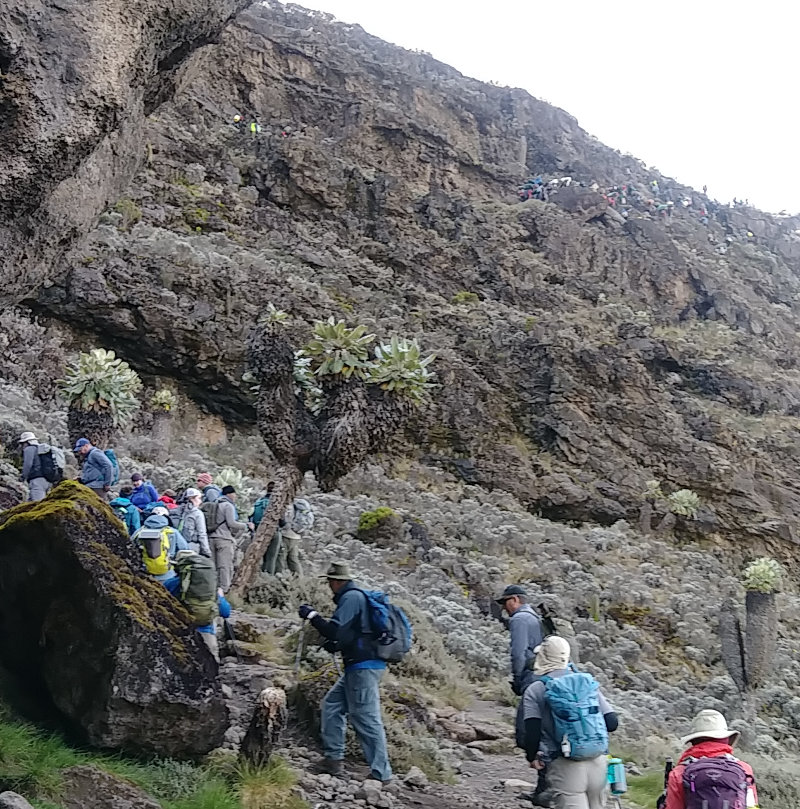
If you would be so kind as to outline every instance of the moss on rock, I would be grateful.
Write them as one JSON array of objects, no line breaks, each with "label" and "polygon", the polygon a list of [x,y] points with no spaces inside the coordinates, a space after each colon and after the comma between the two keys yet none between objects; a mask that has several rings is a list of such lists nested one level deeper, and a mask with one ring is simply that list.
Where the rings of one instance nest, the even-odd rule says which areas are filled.
[{"label": "moss on rock", "polygon": [[216,664],[198,640],[186,610],[162,585],[145,575],[139,554],[109,507],[87,488],[71,480],[58,485],[43,501],[21,505],[0,515],[0,628],[7,640],[0,648],[0,661],[32,690],[45,693],[77,733],[89,744],[132,752],[176,756],[201,755],[220,743],[228,719],[216,677]]}]

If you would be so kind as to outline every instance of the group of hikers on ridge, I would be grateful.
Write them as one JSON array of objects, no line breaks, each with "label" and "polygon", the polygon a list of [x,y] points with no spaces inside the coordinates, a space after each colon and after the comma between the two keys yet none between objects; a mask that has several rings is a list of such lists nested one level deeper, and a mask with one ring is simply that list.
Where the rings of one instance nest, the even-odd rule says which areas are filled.
[{"label": "group of hikers on ridge", "polygon": [[[541,604],[537,613],[522,586],[510,584],[495,600],[510,633],[511,689],[520,698],[516,721],[516,742],[537,777],[535,791],[526,797],[535,805],[564,809],[603,809],[610,787],[614,795],[624,791],[624,769],[620,760],[608,757],[609,737],[619,726],[618,716],[594,678],[573,663],[571,648]],[[239,522],[234,487],[218,487],[208,472],[197,474],[196,484],[178,495],[169,489],[161,494],[137,472],[113,497],[110,489],[118,483],[118,470],[107,454],[82,437],[73,448],[84,460],[79,479],[110,504],[141,551],[145,571],[185,604],[194,618],[197,631],[217,660],[216,618],[231,615],[223,584],[230,586],[235,550],[232,526],[253,530],[262,519],[274,487],[270,484],[254,506],[249,523]],[[386,783],[393,778],[381,715],[380,684],[388,664],[400,661],[411,647],[412,629],[405,615],[381,592],[360,588],[347,562],[334,561],[324,573],[336,607],[331,618],[326,620],[315,606],[302,604],[297,613],[322,636],[324,650],[342,655],[344,670],[321,704],[322,771],[337,776],[343,774],[347,720],[352,724],[373,778]],[[729,728],[723,714],[707,708],[694,716],[689,733],[681,739],[686,749],[668,775],[658,809],[750,809],[758,804],[753,768],[732,753],[740,733]],[[297,544],[314,520],[312,506],[300,498],[288,508],[265,556],[262,570],[273,573],[283,562],[293,573],[301,572]],[[24,432],[19,440],[31,500],[44,498],[51,484],[50,466],[59,464],[58,450],[39,443],[32,432]],[[289,547],[282,550],[282,534],[288,535]],[[217,522],[226,524],[226,532],[219,534]]]},{"label": "group of hikers on ridge", "polygon": [[736,241],[755,243],[760,240],[747,228],[734,228],[720,212],[724,209],[745,207],[749,204],[735,199],[728,207],[708,198],[707,187],[703,187],[702,195],[685,193],[669,186],[662,187],[656,179],[645,185],[637,185],[630,180],[614,186],[602,187],[595,180],[590,183],[575,180],[569,176],[547,179],[539,175],[529,178],[516,189],[519,201],[534,199],[547,202],[562,189],[575,186],[600,194],[614,212],[613,216],[621,223],[631,217],[670,221],[678,208],[708,228],[711,219],[715,219],[726,231],[725,240],[719,241],[710,229],[707,237],[717,253],[724,254],[730,244]]}]

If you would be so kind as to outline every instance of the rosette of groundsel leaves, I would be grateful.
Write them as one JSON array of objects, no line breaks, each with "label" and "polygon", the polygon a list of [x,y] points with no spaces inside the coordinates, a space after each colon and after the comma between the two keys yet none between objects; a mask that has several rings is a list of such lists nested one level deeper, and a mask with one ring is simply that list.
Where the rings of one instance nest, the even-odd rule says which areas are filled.
[{"label": "rosette of groundsel leaves", "polygon": [[82,437],[88,437],[96,446],[107,447],[115,430],[127,427],[140,404],[135,394],[143,387],[139,376],[125,361],[117,357],[114,352],[103,349],[96,349],[83,353],[65,369],[64,378],[58,381],[59,390],[68,403],[68,430],[71,443]]}]

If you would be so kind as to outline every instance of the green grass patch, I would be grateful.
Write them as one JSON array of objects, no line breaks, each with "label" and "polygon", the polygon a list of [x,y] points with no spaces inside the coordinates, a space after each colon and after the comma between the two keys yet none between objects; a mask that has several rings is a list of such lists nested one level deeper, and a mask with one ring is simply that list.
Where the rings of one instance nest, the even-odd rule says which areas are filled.
[{"label": "green grass patch", "polygon": [[626,801],[644,809],[653,809],[663,790],[664,778],[663,772],[649,772],[639,776],[628,775],[628,791],[624,797]]},{"label": "green grass patch", "polygon": [[294,794],[295,774],[284,760],[276,757],[264,767],[238,766],[236,756],[211,757],[203,764],[164,759],[142,761],[72,748],[58,735],[41,731],[30,724],[17,719],[0,703],[0,791],[10,790],[22,794],[38,809],[60,809],[59,801],[63,784],[62,771],[74,765],[92,764],[140,787],[158,801],[164,809],[305,809],[306,803]]}]

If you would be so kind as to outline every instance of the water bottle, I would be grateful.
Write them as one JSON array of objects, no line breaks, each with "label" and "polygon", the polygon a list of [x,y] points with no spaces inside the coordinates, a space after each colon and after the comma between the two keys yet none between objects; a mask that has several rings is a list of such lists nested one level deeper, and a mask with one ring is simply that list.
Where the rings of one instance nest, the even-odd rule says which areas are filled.
[{"label": "water bottle", "polygon": [[625,768],[622,759],[608,756],[608,764],[607,777],[612,795],[619,795],[624,794],[627,790],[627,785]]}]

